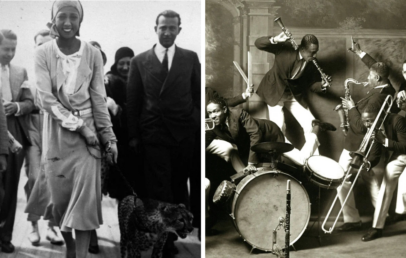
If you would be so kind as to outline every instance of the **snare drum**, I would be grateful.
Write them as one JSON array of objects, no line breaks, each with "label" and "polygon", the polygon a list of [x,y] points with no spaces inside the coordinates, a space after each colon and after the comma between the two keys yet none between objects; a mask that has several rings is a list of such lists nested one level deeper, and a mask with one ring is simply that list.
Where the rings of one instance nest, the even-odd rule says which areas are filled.
[{"label": "snare drum", "polygon": [[[247,176],[239,183],[236,189],[233,201],[231,217],[237,230],[242,238],[254,248],[266,251],[272,251],[273,231],[279,224],[279,218],[286,218],[286,192],[287,180],[291,180],[291,189],[290,244],[294,244],[301,236],[304,232],[309,222],[311,210],[309,198],[307,192],[300,182],[291,176],[280,171],[269,168],[259,168],[257,172]],[[277,231],[277,236],[276,243],[280,246],[285,246],[285,232],[283,227]]]},{"label": "snare drum", "polygon": [[335,161],[327,157],[321,156],[312,156],[306,160],[305,167],[305,173],[309,180],[320,187],[328,189],[336,189],[341,183],[344,177],[344,171],[340,165]]}]

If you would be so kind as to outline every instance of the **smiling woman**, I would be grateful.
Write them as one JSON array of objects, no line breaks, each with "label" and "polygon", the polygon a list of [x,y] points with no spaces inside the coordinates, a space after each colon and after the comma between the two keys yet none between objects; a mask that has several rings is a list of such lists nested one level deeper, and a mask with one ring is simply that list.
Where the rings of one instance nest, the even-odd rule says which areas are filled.
[{"label": "smiling woman", "polygon": [[[112,127],[105,100],[106,95],[103,78],[103,63],[100,51],[88,43],[77,38],[83,15],[83,7],[79,1],[62,1],[56,0],[52,8],[52,20],[50,25],[51,35],[55,39],[38,47],[35,56],[35,69],[37,81],[37,86],[41,107],[48,112],[44,119],[48,126],[45,127],[43,151],[45,156],[44,167],[51,196],[48,212],[47,217],[52,216],[60,229],[66,244],[68,258],[74,257],[83,258],[87,256],[90,241],[91,231],[97,229],[102,222],[101,207],[101,187],[100,182],[102,146],[106,146],[112,154],[112,159],[116,164],[118,154],[116,144],[117,140],[113,132]],[[76,241],[72,238],[72,231],[75,231]]]}]

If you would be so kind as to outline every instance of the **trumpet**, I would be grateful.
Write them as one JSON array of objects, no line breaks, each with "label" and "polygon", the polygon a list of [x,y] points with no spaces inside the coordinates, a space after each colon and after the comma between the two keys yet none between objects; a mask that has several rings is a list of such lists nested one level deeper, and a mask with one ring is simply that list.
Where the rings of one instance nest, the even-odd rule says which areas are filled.
[{"label": "trumpet", "polygon": [[290,38],[289,40],[291,43],[294,49],[296,50],[298,49],[298,45],[292,36],[292,34],[287,30],[282,21],[280,17],[276,17],[278,18],[275,18],[274,22],[277,22],[279,26],[280,26],[282,30],[285,34],[286,36]]},{"label": "trumpet", "polygon": [[[383,129],[385,119],[389,113],[394,101],[392,96],[388,95],[385,100],[374,122],[365,135],[361,144],[358,150],[354,153],[355,155],[344,177],[343,181],[341,185],[340,191],[350,174],[351,168],[358,169],[358,170],[350,189],[342,204],[342,206],[332,226],[327,230],[325,229],[325,225],[338,199],[339,194],[338,192],[328,212],[322,225],[322,230],[326,233],[332,233],[337,222],[350,195],[357,180],[360,174],[363,169],[370,170],[371,166],[370,162],[367,159],[373,146],[375,141],[373,137],[376,131]],[[380,122],[380,125],[377,124]]]},{"label": "trumpet", "polygon": [[215,125],[214,121],[210,118],[206,118],[205,121],[205,131],[212,130],[214,129]]}]

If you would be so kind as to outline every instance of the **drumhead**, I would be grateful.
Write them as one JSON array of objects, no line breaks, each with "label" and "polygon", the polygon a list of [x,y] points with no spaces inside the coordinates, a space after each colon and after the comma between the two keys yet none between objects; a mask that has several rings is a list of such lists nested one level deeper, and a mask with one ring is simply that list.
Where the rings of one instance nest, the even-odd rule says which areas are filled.
[{"label": "drumhead", "polygon": [[322,177],[327,179],[338,180],[342,179],[344,175],[344,171],[340,165],[335,161],[334,160],[327,157],[321,156],[312,156],[307,160],[306,165],[306,167],[311,171]]},{"label": "drumhead", "polygon": [[[232,211],[232,215],[236,227],[242,238],[255,248],[265,251],[272,251],[273,231],[278,225],[280,217],[286,218],[286,196],[287,180],[291,180],[291,204],[290,227],[290,244],[294,244],[301,236],[304,232],[309,221],[311,212],[310,201],[307,193],[301,183],[291,176],[282,172],[276,173],[276,170],[261,170],[244,178],[237,187],[233,202]],[[285,245],[285,230],[281,226],[277,231],[277,245],[282,249]]]}]

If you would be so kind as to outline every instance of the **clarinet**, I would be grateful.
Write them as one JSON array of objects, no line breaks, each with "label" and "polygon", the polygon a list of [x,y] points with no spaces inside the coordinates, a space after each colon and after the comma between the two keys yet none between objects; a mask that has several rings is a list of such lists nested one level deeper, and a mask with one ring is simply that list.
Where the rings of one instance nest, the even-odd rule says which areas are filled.
[{"label": "clarinet", "polygon": [[316,60],[317,59],[313,59],[312,61],[317,69],[321,75],[321,78],[325,81],[327,85],[326,87],[331,87],[330,80],[331,82],[331,76],[329,76],[323,72],[323,71],[318,64]]},{"label": "clarinet", "polygon": [[286,209],[285,228],[285,258],[289,258],[289,254],[290,238],[290,224],[291,206],[291,195],[290,184],[290,180],[287,180],[287,186],[286,205]]}]

